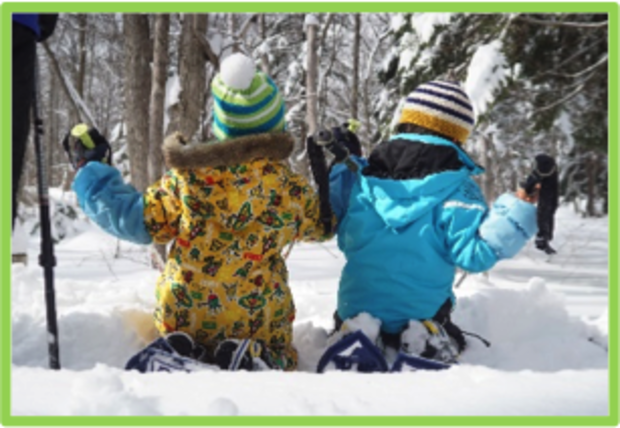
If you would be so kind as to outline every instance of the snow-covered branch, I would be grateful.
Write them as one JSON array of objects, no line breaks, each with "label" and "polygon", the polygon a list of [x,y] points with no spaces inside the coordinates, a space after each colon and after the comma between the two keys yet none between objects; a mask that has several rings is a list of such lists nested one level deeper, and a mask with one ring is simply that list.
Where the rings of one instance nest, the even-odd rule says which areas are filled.
[{"label": "snow-covered branch", "polygon": [[598,22],[594,23],[574,22],[560,21],[542,20],[521,15],[518,15],[515,19],[525,22],[539,25],[552,26],[562,27],[583,28],[600,28],[608,26],[608,21]]}]

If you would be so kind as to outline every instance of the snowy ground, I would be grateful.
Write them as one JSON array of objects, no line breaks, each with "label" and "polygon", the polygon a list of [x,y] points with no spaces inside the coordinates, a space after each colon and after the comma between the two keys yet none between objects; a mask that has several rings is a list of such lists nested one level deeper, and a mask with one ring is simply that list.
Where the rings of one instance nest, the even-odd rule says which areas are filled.
[{"label": "snowy ground", "polygon": [[[116,241],[91,226],[57,245],[56,294],[58,309],[62,371],[47,370],[45,315],[41,269],[35,264],[12,266],[12,358],[11,415],[507,415],[607,415],[609,411],[607,346],[608,328],[608,218],[584,220],[563,207],[558,213],[555,246],[560,253],[551,260],[529,245],[516,259],[499,263],[488,277],[469,275],[458,289],[459,303],[453,318],[465,330],[478,333],[492,342],[491,349],[474,340],[459,366],[447,371],[365,375],[331,372],[320,376],[312,373],[325,342],[335,306],[336,289],[343,258],[332,241],[324,245],[296,245],[288,262],[298,312],[295,328],[295,342],[301,354],[300,373],[205,372],[189,374],[140,374],[121,370],[126,360],[154,335],[151,318],[157,272],[148,269],[144,249]],[[34,237],[28,243],[30,261],[37,260],[38,244]]]}]

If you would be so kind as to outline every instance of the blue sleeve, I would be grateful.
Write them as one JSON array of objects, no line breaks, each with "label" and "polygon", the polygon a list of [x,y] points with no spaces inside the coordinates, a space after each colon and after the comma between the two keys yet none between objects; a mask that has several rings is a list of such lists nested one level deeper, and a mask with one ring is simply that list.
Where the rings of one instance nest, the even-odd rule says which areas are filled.
[{"label": "blue sleeve", "polygon": [[483,222],[489,211],[481,191],[476,183],[469,179],[452,195],[444,201],[440,218],[441,226],[445,233],[445,242],[447,250],[452,261],[456,266],[466,271],[474,273],[486,271],[492,268],[498,260],[497,255],[489,245],[480,235],[478,229]]},{"label": "blue sleeve", "polygon": [[500,196],[496,201],[488,217],[482,224],[480,228],[480,235],[496,253],[499,259],[505,259],[510,258],[517,254],[524,246],[529,239],[537,232],[536,215],[536,208],[534,205],[519,199],[514,195],[506,193]]},{"label": "blue sleeve", "polygon": [[[330,172],[329,181],[330,179],[330,203],[333,211],[339,222],[343,219],[347,212],[351,190],[357,178],[356,173],[352,172],[344,163],[336,163]],[[351,157],[362,169],[366,164],[365,159],[352,156]]]},{"label": "blue sleeve", "polygon": [[144,220],[144,204],[143,195],[132,186],[123,182],[120,172],[109,165],[98,162],[90,162],[79,170],[75,178],[72,186],[77,196],[79,204],[87,216],[108,233],[119,238],[140,244],[150,244],[152,239],[146,228]]}]

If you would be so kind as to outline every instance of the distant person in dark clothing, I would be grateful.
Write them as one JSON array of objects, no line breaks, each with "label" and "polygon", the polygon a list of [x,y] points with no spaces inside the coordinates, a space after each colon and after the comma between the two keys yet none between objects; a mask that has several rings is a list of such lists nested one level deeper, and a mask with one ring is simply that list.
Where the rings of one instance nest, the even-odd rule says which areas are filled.
[{"label": "distant person in dark clothing", "polygon": [[45,40],[53,33],[58,18],[58,14],[12,14],[12,20],[13,24],[12,29],[12,222],[13,226],[17,212],[17,194],[19,187],[27,141],[31,122],[30,118],[35,75],[34,71],[36,50],[36,42],[41,42]]}]

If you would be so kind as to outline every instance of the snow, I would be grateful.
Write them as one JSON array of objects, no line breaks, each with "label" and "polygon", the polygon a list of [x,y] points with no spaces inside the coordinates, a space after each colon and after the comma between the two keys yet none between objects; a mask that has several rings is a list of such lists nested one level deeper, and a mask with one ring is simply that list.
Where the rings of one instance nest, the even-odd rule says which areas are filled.
[{"label": "snow", "polygon": [[28,244],[28,236],[24,226],[20,220],[16,219],[13,231],[12,230],[11,248],[12,254],[24,254],[27,252]]},{"label": "snow", "polygon": [[412,15],[411,20],[411,26],[416,32],[420,40],[420,43],[425,43],[429,42],[437,25],[445,25],[450,23],[452,13],[417,13]]},{"label": "snow", "polygon": [[471,60],[468,70],[464,89],[470,98],[478,117],[485,113],[489,104],[494,100],[494,91],[498,89],[508,74],[505,57],[501,52],[502,44],[500,40],[494,40],[493,42],[479,47],[474,54]]},{"label": "snow", "polygon": [[303,27],[304,31],[307,31],[307,27],[310,26],[320,26],[320,23],[317,16],[313,14],[306,14],[304,20]]},{"label": "snow", "polygon": [[[149,268],[147,249],[126,243],[121,243],[82,220],[80,231],[57,244],[56,290],[62,371],[48,370],[42,271],[37,265],[12,265],[11,308],[12,329],[11,414],[18,415],[464,415],[535,416],[607,415],[609,410],[608,356],[605,349],[608,337],[608,218],[584,219],[563,206],[558,213],[554,246],[559,253],[550,258],[529,244],[515,259],[500,262],[487,276],[469,274],[457,290],[458,301],[453,320],[465,330],[478,334],[492,342],[489,349],[473,337],[460,365],[446,371],[364,375],[344,372],[312,373],[328,340],[328,330],[332,327],[338,279],[344,260],[335,243],[295,245],[288,262],[297,311],[293,340],[300,353],[300,372],[216,372],[139,374],[122,370],[127,359],[155,336],[151,315],[158,272]],[[38,256],[38,238],[30,235],[28,243],[29,258]],[[371,319],[363,317],[357,321],[367,331],[377,327]]]},{"label": "snow", "polygon": [[256,69],[253,60],[245,55],[240,53],[234,53],[223,60],[220,67],[220,76],[225,85],[236,90],[245,90],[249,88],[255,75]]},{"label": "snow", "polygon": [[390,30],[394,32],[398,32],[406,23],[405,19],[403,14],[393,14],[392,16],[391,14],[389,26]]},{"label": "snow", "polygon": [[406,70],[410,69],[412,64],[413,59],[419,54],[419,47],[416,39],[414,33],[406,33],[401,39],[400,44],[402,48],[399,58],[398,68]]}]

